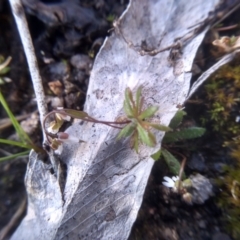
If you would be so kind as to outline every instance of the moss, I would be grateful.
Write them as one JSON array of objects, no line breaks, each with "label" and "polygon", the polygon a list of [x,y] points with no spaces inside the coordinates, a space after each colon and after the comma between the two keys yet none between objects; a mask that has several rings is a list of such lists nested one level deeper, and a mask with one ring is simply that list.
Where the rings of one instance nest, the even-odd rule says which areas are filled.
[{"label": "moss", "polygon": [[201,119],[202,123],[205,124],[210,123],[214,131],[220,131],[223,136],[227,138],[230,136],[235,136],[239,133],[240,129],[240,124],[236,124],[236,118],[239,113],[237,110],[239,106],[240,94],[240,59],[233,63],[223,66],[214,76],[210,78],[208,82],[205,86],[206,95],[206,99],[207,115]]},{"label": "moss", "polygon": [[213,132],[217,132],[219,136],[222,136],[223,140],[223,145],[229,149],[230,155],[233,161],[233,165],[226,168],[226,171],[223,177],[220,181],[222,193],[218,197],[217,201],[223,212],[223,220],[227,229],[235,239],[240,239],[240,160],[240,124],[235,120],[240,114],[240,59],[236,59],[233,63],[224,66],[215,73],[208,81],[204,88],[205,88],[206,97],[205,102],[206,110],[205,114],[201,119],[202,123],[210,128]]}]

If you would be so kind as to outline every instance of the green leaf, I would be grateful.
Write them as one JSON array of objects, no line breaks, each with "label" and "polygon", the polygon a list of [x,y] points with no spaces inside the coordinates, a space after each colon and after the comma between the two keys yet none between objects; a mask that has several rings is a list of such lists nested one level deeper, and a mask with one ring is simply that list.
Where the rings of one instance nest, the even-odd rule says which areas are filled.
[{"label": "green leaf", "polygon": [[125,113],[127,116],[127,117],[132,118],[134,117],[133,109],[129,102],[128,103],[125,99],[124,102],[124,107],[123,105]]},{"label": "green leaf", "polygon": [[142,120],[142,119],[146,119],[153,116],[158,110],[158,107],[154,106],[152,106],[148,108],[141,113],[138,117],[138,118]]},{"label": "green leaf", "polygon": [[20,142],[4,139],[0,139],[0,143],[4,144],[13,145],[11,146],[16,146],[24,148],[30,149],[33,147],[30,145],[26,144],[22,142]]},{"label": "green leaf", "polygon": [[168,132],[173,130],[169,127],[159,124],[148,123],[148,125],[160,131]]},{"label": "green leaf", "polygon": [[133,107],[131,106],[130,99],[132,97],[132,93],[130,89],[128,88],[126,88],[125,93],[124,108],[124,110],[127,116],[129,117],[133,117],[134,115]]},{"label": "green leaf", "polygon": [[0,74],[3,75],[9,72],[10,71],[10,67],[7,67],[3,68],[1,71],[0,69]]},{"label": "green leaf", "polygon": [[160,150],[150,156],[156,161],[159,160],[161,155],[161,148]]},{"label": "green leaf", "polygon": [[84,120],[84,118],[88,117],[88,114],[86,112],[82,111],[80,111],[72,109],[65,109],[61,110],[60,109],[60,114],[61,112],[62,111],[64,115],[64,113],[65,113],[73,118],[81,119]]},{"label": "green leaf", "polygon": [[131,90],[130,89],[130,88],[125,89],[127,90],[127,92],[130,103],[134,109],[136,107],[135,103],[133,99],[133,94]]},{"label": "green leaf", "polygon": [[[175,175],[178,175],[181,167],[181,165],[177,159],[168,151],[166,149],[162,149],[162,155],[165,161],[168,166],[171,173]],[[183,174],[184,176],[184,173]]]},{"label": "green leaf", "polygon": [[153,135],[145,129],[139,124],[137,126],[137,130],[139,134],[139,136],[142,142],[151,147],[154,147],[156,143],[156,139],[154,142]]},{"label": "green leaf", "polygon": [[141,86],[137,89],[136,96],[136,108],[138,112],[137,115],[141,109],[140,110],[141,106],[141,98],[142,86]]},{"label": "green leaf", "polygon": [[186,113],[186,112],[182,110],[178,110],[180,111],[177,111],[175,115],[172,119],[169,125],[169,127],[173,128],[173,129],[178,127],[178,126],[182,121],[184,115],[185,117]]},{"label": "green leaf", "polygon": [[17,133],[21,141],[26,143],[30,143],[32,142],[28,135],[26,134],[21,126],[18,122],[17,120],[11,111],[7,104],[7,103],[4,98],[1,92],[0,93],[0,102],[7,113],[15,129],[15,130]]},{"label": "green leaf", "polygon": [[135,124],[131,123],[130,123],[126,125],[119,133],[117,137],[117,141],[118,140],[123,137],[127,137],[132,135],[132,134],[136,128]]},{"label": "green leaf", "polygon": [[139,141],[138,137],[139,139],[139,135],[137,131],[136,130],[131,140],[133,141],[133,146],[136,152],[137,153],[138,153],[139,147]]},{"label": "green leaf", "polygon": [[188,139],[192,139],[195,138],[200,137],[204,134],[206,130],[205,128],[197,127],[189,127],[191,128],[186,128],[179,131],[169,132],[165,134],[163,141],[165,143],[175,142]]},{"label": "green leaf", "polygon": [[9,156],[3,157],[0,158],[0,162],[9,160],[24,156],[28,156],[28,155],[30,151],[30,150],[22,152],[15,154],[13,154]]}]

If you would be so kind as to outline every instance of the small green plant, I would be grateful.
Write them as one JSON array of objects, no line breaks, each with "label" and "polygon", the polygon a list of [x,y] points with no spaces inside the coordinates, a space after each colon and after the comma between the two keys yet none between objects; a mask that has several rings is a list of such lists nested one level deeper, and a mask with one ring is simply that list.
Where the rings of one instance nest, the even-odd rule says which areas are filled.
[{"label": "small green plant", "polygon": [[22,148],[28,149],[27,151],[23,151],[16,154],[13,154],[5,157],[1,157],[0,160],[0,161],[4,161],[16,158],[22,156],[28,155],[30,150],[31,149],[35,149],[33,150],[39,151],[39,148],[38,148],[34,145],[29,137],[24,131],[21,126],[18,122],[8,106],[1,92],[0,93],[0,102],[3,107],[7,113],[17,134],[18,134],[19,140],[20,141],[14,141],[6,139],[0,139],[0,143],[5,144],[6,144]]},{"label": "small green plant", "polygon": [[[201,137],[205,132],[205,128],[197,127],[183,127],[183,128],[180,126],[182,122],[183,118],[186,114],[187,113],[181,110],[175,114],[169,125],[169,127],[174,130],[166,133],[163,139],[162,144],[162,149],[156,153],[151,157],[155,160],[158,160],[162,156],[169,168],[170,172],[174,175],[175,175],[179,174],[181,167],[181,165],[177,159],[171,152],[175,153],[180,156],[184,159],[185,157],[181,154],[173,150],[173,146],[175,148],[177,147],[176,143],[179,142],[190,139],[195,139],[193,138]],[[183,177],[185,177],[184,175],[183,173]]]},{"label": "small green plant", "polygon": [[147,109],[143,110],[143,106],[144,100],[141,96],[142,87],[137,89],[135,101],[133,98],[133,95],[130,89],[128,87],[125,92],[124,109],[125,113],[127,117],[130,121],[120,132],[117,139],[124,137],[131,137],[131,144],[138,153],[139,142],[145,144],[150,147],[154,147],[156,144],[156,139],[154,135],[151,131],[151,127],[160,131],[164,131],[166,132],[171,131],[171,128],[163,125],[147,121],[146,120],[154,116],[154,114],[158,111],[158,107],[152,106],[148,107]]},{"label": "small green plant", "polygon": [[[43,124],[45,129],[44,130],[51,147],[56,150],[68,136],[64,133],[59,132],[62,125],[65,120],[70,120],[69,117],[80,119],[85,121],[104,124],[116,128],[121,129],[117,137],[119,139],[125,137],[130,137],[131,147],[135,149],[137,153],[139,148],[139,143],[143,143],[150,147],[156,146],[156,140],[155,136],[151,131],[151,129],[155,129],[161,131],[171,131],[171,128],[157,123],[152,122],[147,120],[152,118],[157,111],[158,107],[151,106],[143,110],[144,99],[141,95],[142,91],[142,87],[139,87],[134,101],[132,92],[128,87],[125,91],[124,110],[126,115],[123,121],[104,121],[98,120],[88,115],[86,112],[69,109],[65,109],[55,110],[51,112],[46,116]],[[49,126],[50,127],[46,128],[46,121],[50,115],[54,115],[54,121],[50,122]],[[124,128],[120,126],[125,125]]]}]

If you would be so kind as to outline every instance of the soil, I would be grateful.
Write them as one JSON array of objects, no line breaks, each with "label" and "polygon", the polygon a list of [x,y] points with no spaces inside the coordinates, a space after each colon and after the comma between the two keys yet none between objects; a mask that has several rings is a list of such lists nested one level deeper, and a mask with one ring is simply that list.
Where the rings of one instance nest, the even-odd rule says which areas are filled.
[{"label": "soil", "polygon": [[[81,1],[81,6],[75,1],[61,1],[53,0],[35,1],[35,3],[25,0],[25,8],[37,56],[50,111],[55,108],[63,106],[67,108],[82,109],[88,84],[90,74],[94,59],[105,37],[110,34],[108,30],[112,28],[113,19],[119,17],[127,5],[127,1],[122,0],[114,1],[109,0],[91,1]],[[222,166],[234,164],[228,153],[229,149],[222,147],[223,141],[220,135],[208,128],[206,136],[193,141],[184,143],[186,147],[179,151],[188,159],[184,170],[188,176],[199,173],[207,177],[213,185],[213,196],[208,198],[203,204],[187,204],[180,195],[163,186],[163,176],[172,176],[165,163],[160,160],[154,165],[137,219],[133,227],[129,240],[151,239],[168,240],[227,240],[232,239],[231,232],[227,232],[223,218],[223,212],[217,205],[220,190],[215,180],[223,176]],[[12,55],[11,70],[6,76],[12,80],[1,85],[1,91],[5,97],[11,110],[15,116],[24,116],[30,113],[30,117],[26,116],[21,123],[36,145],[41,146],[42,136],[39,124],[36,120],[36,103],[34,99],[32,86],[24,54],[8,2],[3,0],[0,4],[0,54],[6,57]],[[9,222],[25,198],[24,176],[27,164],[27,156],[1,163],[0,172],[0,229],[4,228]],[[190,103],[186,105],[187,118],[185,118],[183,124],[191,124],[200,126],[199,116],[204,116],[205,107],[204,103],[204,90],[200,89],[194,99],[203,99],[196,112],[196,105]],[[209,57],[209,45],[206,41],[197,57],[201,59],[201,71],[205,70],[216,61],[216,56]],[[11,126],[0,129],[0,138],[17,139]],[[0,157],[8,153],[17,153],[20,149],[10,146],[1,145]],[[16,228],[25,214],[24,209],[21,216],[10,230],[6,238],[7,239]],[[230,23],[236,23],[237,13],[226,20]],[[6,113],[0,107],[0,119],[7,118]],[[40,7],[44,5],[47,9],[45,14]],[[43,4],[37,6],[37,2]],[[236,29],[230,33],[236,33]],[[64,9],[65,15],[61,14]]]}]

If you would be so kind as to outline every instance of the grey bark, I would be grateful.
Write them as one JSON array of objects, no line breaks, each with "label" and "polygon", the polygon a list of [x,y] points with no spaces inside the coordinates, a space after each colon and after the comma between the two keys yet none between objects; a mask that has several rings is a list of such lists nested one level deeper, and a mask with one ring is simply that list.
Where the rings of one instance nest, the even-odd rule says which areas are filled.
[{"label": "grey bark", "polygon": [[[117,130],[100,124],[85,123],[76,121],[66,132],[85,141],[86,142],[64,146],[64,151],[59,157],[67,166],[67,174],[65,187],[63,193],[55,175],[51,173],[49,165],[43,161],[42,157],[33,152],[31,153],[25,180],[28,194],[28,213],[12,237],[14,239],[127,239],[140,207],[148,178],[154,163],[150,156],[160,148],[163,133],[156,132],[158,144],[153,149],[142,145],[138,154],[130,148],[128,139],[116,141]],[[197,50],[203,39],[211,21],[212,14],[221,0],[202,1],[200,0],[180,1],[150,0],[132,0],[120,19],[115,30],[110,37],[106,39],[95,61],[90,80],[85,109],[91,116],[103,120],[113,120],[123,115],[124,90],[129,87],[134,91],[142,84],[144,93],[146,105],[160,106],[155,118],[162,124],[168,125],[178,108],[186,99],[190,85],[192,64]],[[139,54],[144,44],[148,49],[168,49],[152,56],[148,54],[143,56]],[[180,39],[182,45],[181,49],[177,48],[176,39]]]}]

